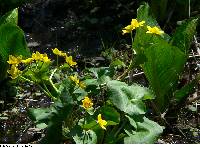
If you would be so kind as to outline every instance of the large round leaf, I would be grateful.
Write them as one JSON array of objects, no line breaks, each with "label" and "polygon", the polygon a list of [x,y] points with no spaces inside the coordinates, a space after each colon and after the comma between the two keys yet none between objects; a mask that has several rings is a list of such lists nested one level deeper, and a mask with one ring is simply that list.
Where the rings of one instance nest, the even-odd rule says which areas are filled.
[{"label": "large round leaf", "polygon": [[135,85],[128,86],[126,83],[114,80],[108,82],[107,85],[109,93],[109,98],[116,107],[122,111],[130,115],[134,115],[145,114],[146,108],[145,110],[145,105],[142,100],[145,99],[153,99],[153,96],[148,89],[135,84]]},{"label": "large round leaf", "polygon": [[127,116],[130,122],[130,124],[137,130],[130,130],[132,131],[125,130],[128,136],[124,138],[124,143],[127,144],[151,144],[155,143],[160,134],[163,132],[163,128],[155,122],[151,120],[147,119],[149,118],[144,117],[141,119],[135,119],[131,117]]}]

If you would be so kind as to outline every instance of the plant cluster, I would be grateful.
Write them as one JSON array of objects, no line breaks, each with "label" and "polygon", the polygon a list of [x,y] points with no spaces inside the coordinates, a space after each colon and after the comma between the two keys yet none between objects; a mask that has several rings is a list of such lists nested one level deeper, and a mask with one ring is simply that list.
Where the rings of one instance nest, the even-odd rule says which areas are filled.
[{"label": "plant cluster", "polygon": [[[151,88],[156,96],[155,102],[156,104],[154,109],[158,112],[164,112],[170,105],[174,106],[174,102],[179,103],[184,100],[186,96],[190,93],[192,89],[197,83],[199,79],[199,76],[196,77],[194,81],[184,86],[180,89],[177,88],[178,82],[180,76],[183,71],[188,55],[188,51],[195,33],[196,27],[198,23],[198,19],[194,18],[184,22],[180,27],[178,27],[172,37],[171,37],[159,28],[157,23],[155,19],[151,16],[149,6],[147,5],[143,5],[138,9],[137,20],[133,19],[130,26],[129,25],[122,30],[122,34],[130,33],[132,41],[132,50],[135,55],[133,56],[127,71],[123,74],[126,74],[135,67],[140,66],[148,80]],[[134,39],[132,30],[137,30]],[[145,28],[144,24],[147,24]]]},{"label": "plant cluster", "polygon": [[[140,134],[144,135],[144,131],[148,139],[145,143],[150,143],[154,141],[162,131],[162,127],[145,117],[145,107],[144,100],[153,99],[153,96],[150,90],[135,84],[130,86],[123,82],[112,80],[113,72],[113,68],[93,68],[89,69],[80,80],[80,76],[73,70],[78,64],[71,58],[73,57],[66,54],[66,53],[55,48],[51,51],[57,56],[56,60],[51,59],[50,60],[46,53],[42,54],[38,52],[32,54],[32,56],[24,59],[20,56],[16,57],[10,54],[8,62],[11,68],[8,72],[12,79],[17,79],[22,82],[26,81],[38,86],[44,93],[52,99],[54,103],[49,108],[29,108],[29,117],[34,121],[37,127],[42,129],[47,128],[46,136],[40,141],[43,143],[58,143],[62,142],[63,138],[62,132],[64,132],[64,140],[70,139],[76,143],[144,143],[140,139]],[[65,58],[65,62],[60,64],[58,61],[59,58]],[[21,71],[16,67],[21,64],[23,64],[23,70]],[[145,127],[145,124],[149,124],[151,127]],[[104,98],[97,97],[99,95]],[[131,139],[135,136],[134,140]],[[124,119],[121,122],[120,119]],[[55,139],[55,134],[57,135]],[[132,132],[133,129],[134,135]]]},{"label": "plant cluster", "polygon": [[[0,36],[3,45],[0,45],[0,56],[3,57],[0,63],[2,74],[2,78],[6,77],[6,70],[9,75],[16,83],[27,82],[36,86],[47,96],[54,102],[49,107],[29,108],[28,113],[29,118],[33,121],[36,127],[40,129],[45,129],[45,136],[40,139],[39,143],[62,143],[68,141],[72,143],[81,143],[85,144],[92,143],[123,143],[127,144],[134,143],[155,143],[160,134],[163,132],[163,127],[146,116],[147,109],[146,102],[153,102],[153,110],[163,119],[162,113],[171,106],[174,100],[178,103],[184,100],[199,79],[199,76],[191,83],[184,86],[179,90],[177,86],[179,78],[186,62],[188,51],[197,25],[198,19],[191,19],[185,22],[179,27],[172,37],[162,31],[156,21],[149,12],[149,5],[145,3],[138,8],[137,19],[132,19],[130,24],[122,29],[122,35],[130,34],[132,43],[131,49],[132,57],[127,68],[121,76],[116,76],[118,64],[111,64],[107,67],[91,68],[86,68],[80,72],[77,72],[78,65],[72,56],[56,48],[51,51],[56,58],[50,58],[47,53],[41,53],[37,51],[31,55],[27,50],[23,34],[16,25],[17,9],[9,12],[0,19],[0,31],[6,32],[5,36]],[[129,85],[124,81],[124,77],[128,75],[130,71],[137,67],[141,67],[149,82],[149,88],[147,88],[135,83]],[[136,31],[135,36],[133,31]],[[9,23],[15,24],[14,26]],[[15,45],[10,43],[16,43]]]}]

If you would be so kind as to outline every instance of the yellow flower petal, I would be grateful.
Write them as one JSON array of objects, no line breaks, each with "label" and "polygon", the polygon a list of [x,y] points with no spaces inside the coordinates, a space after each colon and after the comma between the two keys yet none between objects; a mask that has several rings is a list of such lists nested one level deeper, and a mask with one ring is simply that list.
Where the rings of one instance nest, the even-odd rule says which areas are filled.
[{"label": "yellow flower petal", "polygon": [[43,59],[43,54],[40,54],[37,50],[36,53],[32,53],[32,58],[37,61],[41,61],[42,57]]},{"label": "yellow flower petal", "polygon": [[22,57],[21,55],[17,57],[10,55],[9,56],[9,61],[6,61],[10,64],[17,65],[20,63],[21,63]]},{"label": "yellow flower petal", "polygon": [[10,70],[7,71],[11,76],[12,79],[16,79],[20,74],[21,76],[22,71],[19,70],[16,66],[17,65],[12,65]]},{"label": "yellow flower petal", "polygon": [[135,29],[139,27],[144,25],[145,21],[138,22],[137,19],[132,19],[131,24],[132,25],[129,25],[122,29],[122,33],[123,35],[127,33],[130,33]]},{"label": "yellow flower petal", "polygon": [[46,53],[42,54],[43,56],[44,57],[40,60],[43,61],[44,63],[48,63],[52,61],[48,58],[48,57]]},{"label": "yellow flower petal", "polygon": [[76,83],[77,86],[79,84],[79,80],[76,75],[72,76],[69,76],[70,79]]},{"label": "yellow flower petal", "polygon": [[141,21],[140,23],[139,21],[139,26],[143,26],[145,22],[146,21]]},{"label": "yellow flower petal", "polygon": [[139,26],[139,24],[137,20],[136,19],[132,19],[131,24],[134,28],[140,27]]},{"label": "yellow flower petal", "polygon": [[56,49],[52,49],[53,53],[56,55],[57,55],[61,56],[62,52],[63,51],[58,50],[58,48],[54,48]]},{"label": "yellow flower petal", "polygon": [[107,124],[107,122],[106,121],[102,119],[101,114],[99,114],[98,117],[98,121],[97,121],[101,127],[102,129],[106,130],[105,124],[106,126]]},{"label": "yellow flower petal", "polygon": [[48,57],[46,53],[42,54],[37,51],[35,51],[37,52],[32,54],[32,59],[37,61],[41,61],[47,63],[52,61],[48,58]]},{"label": "yellow flower petal", "polygon": [[136,28],[133,27],[135,26],[129,25],[125,27],[122,31],[123,33],[122,32],[123,36],[125,33],[129,33]]},{"label": "yellow flower petal", "polygon": [[54,48],[56,49],[52,49],[53,53],[56,55],[65,57],[66,55],[67,57],[67,54],[59,50],[57,49],[59,48]]},{"label": "yellow flower petal", "polygon": [[81,82],[80,81],[79,86],[83,89],[86,87],[84,83],[85,82]]},{"label": "yellow flower petal", "polygon": [[26,59],[21,61],[22,63],[27,64],[31,63],[34,59],[32,58],[28,58]]},{"label": "yellow flower petal", "polygon": [[154,27],[147,26],[148,31],[145,33],[155,34],[160,35],[164,33],[164,31],[163,31],[157,27],[156,26]]},{"label": "yellow flower petal", "polygon": [[62,52],[60,56],[66,57],[68,55],[66,53]]},{"label": "yellow flower petal", "polygon": [[76,65],[77,65],[77,63],[73,61],[72,56],[68,56],[70,57],[66,56],[66,58],[65,58],[67,63],[72,67]]},{"label": "yellow flower petal", "polygon": [[131,24],[134,28],[136,28],[140,27],[144,25],[145,21],[138,22],[137,19],[132,19]]},{"label": "yellow flower petal", "polygon": [[83,106],[82,104],[83,108],[85,108],[86,110],[92,107],[93,105],[92,101],[89,97],[85,97],[83,101],[82,99]]}]

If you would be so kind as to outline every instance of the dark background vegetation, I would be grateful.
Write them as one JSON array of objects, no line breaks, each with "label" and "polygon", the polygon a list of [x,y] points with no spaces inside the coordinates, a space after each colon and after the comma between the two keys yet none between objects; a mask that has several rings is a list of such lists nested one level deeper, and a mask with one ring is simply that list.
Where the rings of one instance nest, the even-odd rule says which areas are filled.
[{"label": "dark background vegetation", "polygon": [[[131,19],[136,17],[137,8],[138,8],[140,4],[144,2],[143,0],[22,0],[18,2],[13,0],[3,1],[5,0],[0,0],[0,5],[1,14],[15,7],[20,6],[19,24],[26,33],[28,33],[28,39],[33,39],[30,41],[35,41],[41,45],[40,48],[44,49],[56,46],[65,50],[77,48],[86,56],[95,56],[102,48],[102,42],[108,46],[113,46],[113,42],[117,46],[125,41],[121,39],[128,40],[128,36],[121,36],[121,29],[129,23]],[[189,18],[189,5],[188,0],[145,0],[150,4],[153,13],[162,28],[168,33],[173,33],[178,21],[180,21]],[[191,0],[190,8],[191,10],[191,17],[198,16],[200,9],[200,1],[196,0]],[[26,3],[25,4],[21,6],[22,3]]]}]

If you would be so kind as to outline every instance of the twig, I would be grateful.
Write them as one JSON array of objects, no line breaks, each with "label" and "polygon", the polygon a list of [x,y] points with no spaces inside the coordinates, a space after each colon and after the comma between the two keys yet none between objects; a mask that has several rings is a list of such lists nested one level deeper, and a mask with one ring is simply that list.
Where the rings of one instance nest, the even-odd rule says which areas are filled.
[{"label": "twig", "polygon": [[132,77],[134,77],[144,74],[144,72],[140,72],[140,73],[133,74]]}]

